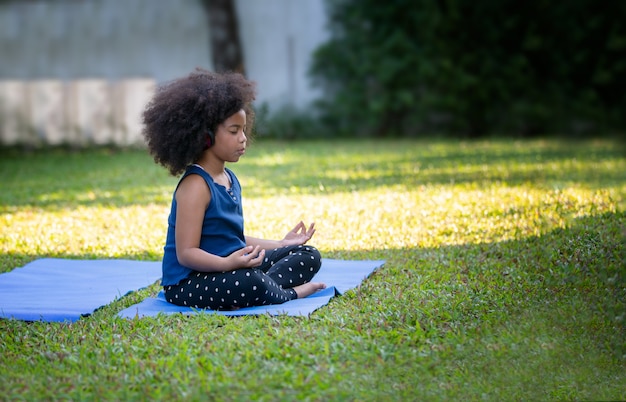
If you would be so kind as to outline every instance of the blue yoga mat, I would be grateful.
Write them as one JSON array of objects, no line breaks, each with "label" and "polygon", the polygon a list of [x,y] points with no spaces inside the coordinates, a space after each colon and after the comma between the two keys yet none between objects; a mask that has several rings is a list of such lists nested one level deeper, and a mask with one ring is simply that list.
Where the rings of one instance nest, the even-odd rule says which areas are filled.
[{"label": "blue yoga mat", "polygon": [[375,270],[384,264],[384,260],[366,260],[362,261],[327,259],[323,258],[321,269],[312,280],[316,282],[325,282],[327,288],[303,299],[295,299],[282,304],[276,305],[249,307],[231,311],[218,311],[206,309],[196,309],[188,307],[180,307],[167,302],[161,291],[156,298],[148,298],[141,302],[121,311],[118,316],[126,318],[137,318],[162,314],[172,314],[179,313],[187,315],[201,313],[212,313],[230,316],[255,315],[264,314],[274,315],[307,316],[317,309],[327,304],[336,294],[340,294],[356,287]]},{"label": "blue yoga mat", "polygon": [[149,286],[161,278],[161,262],[154,262],[108,259],[110,260],[78,260],[45,258],[33,261],[22,267],[0,275],[0,318],[11,318],[28,321],[77,321],[80,317],[89,315],[99,308],[132,291]]}]

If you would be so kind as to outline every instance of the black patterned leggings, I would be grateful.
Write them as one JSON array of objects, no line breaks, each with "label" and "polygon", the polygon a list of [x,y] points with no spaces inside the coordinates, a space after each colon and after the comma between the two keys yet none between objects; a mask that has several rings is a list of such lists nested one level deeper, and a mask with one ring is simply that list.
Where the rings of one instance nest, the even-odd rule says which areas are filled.
[{"label": "black patterned leggings", "polygon": [[188,277],[177,284],[164,286],[165,297],[168,302],[181,306],[219,310],[270,304],[280,304],[298,297],[292,288],[309,282],[319,270],[321,265],[321,257],[319,251],[314,247],[306,245],[299,245],[280,248],[268,251],[262,264],[258,267],[241,269],[225,272],[192,272]]}]

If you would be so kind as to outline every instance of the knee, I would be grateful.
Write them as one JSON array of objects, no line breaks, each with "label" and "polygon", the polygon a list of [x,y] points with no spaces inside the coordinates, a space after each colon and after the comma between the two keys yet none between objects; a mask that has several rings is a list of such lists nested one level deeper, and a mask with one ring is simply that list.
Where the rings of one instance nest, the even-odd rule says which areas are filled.
[{"label": "knee", "polygon": [[318,249],[312,246],[307,245],[303,245],[303,254],[305,253],[310,256],[312,265],[316,266],[318,269],[321,265],[321,254]]}]

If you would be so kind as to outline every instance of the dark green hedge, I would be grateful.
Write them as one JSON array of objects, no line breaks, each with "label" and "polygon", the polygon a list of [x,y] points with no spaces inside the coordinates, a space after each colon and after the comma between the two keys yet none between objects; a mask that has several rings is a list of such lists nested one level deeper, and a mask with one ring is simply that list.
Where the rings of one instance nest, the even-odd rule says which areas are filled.
[{"label": "dark green hedge", "polygon": [[331,38],[315,52],[310,72],[315,83],[324,89],[325,96],[319,103],[324,123],[347,135],[395,135],[422,136],[426,133],[454,134],[475,137],[492,134],[513,134],[526,136],[552,134],[592,135],[609,132],[622,132],[626,125],[626,0],[569,0],[565,1],[521,0],[327,0]]}]

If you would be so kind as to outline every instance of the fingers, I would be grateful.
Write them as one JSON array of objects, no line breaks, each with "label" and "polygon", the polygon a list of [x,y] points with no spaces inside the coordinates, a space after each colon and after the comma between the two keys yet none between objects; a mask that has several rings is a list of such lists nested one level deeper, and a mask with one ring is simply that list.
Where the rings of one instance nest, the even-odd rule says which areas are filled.
[{"label": "fingers", "polygon": [[315,224],[313,221],[309,227],[306,233],[308,238],[310,239],[313,235],[315,232]]},{"label": "fingers", "polygon": [[300,244],[304,244],[311,239],[315,232],[315,222],[311,223],[309,227],[307,228],[303,221],[300,221],[292,231],[292,233],[296,235],[300,240]]},{"label": "fingers", "polygon": [[245,264],[246,267],[253,267],[257,266],[261,264],[265,255],[265,250],[260,248],[260,246],[255,246],[252,251],[244,256],[247,260]]},{"label": "fingers", "polygon": [[255,246],[250,245],[245,247],[240,250],[240,256],[243,257],[249,257],[251,258],[257,256],[261,250],[259,245]]},{"label": "fingers", "polygon": [[298,234],[298,233],[302,233],[304,232],[306,228],[302,220],[292,229],[292,232]]},{"label": "fingers", "polygon": [[311,223],[311,225],[307,228],[303,221],[300,221],[295,227],[292,231],[295,233],[301,234],[305,234],[314,233],[315,231],[314,226],[315,228],[315,222]]},{"label": "fingers", "polygon": [[301,221],[291,230],[290,230],[281,242],[284,246],[291,245],[304,244],[311,239],[315,232],[315,223],[311,223],[309,227],[306,226],[303,221]]},{"label": "fingers", "polygon": [[[254,249],[258,249],[258,246],[255,248],[256,247],[250,245],[243,248],[236,252],[238,254],[238,258],[247,258],[247,257],[252,255],[256,255],[255,251]],[[258,250],[256,250],[256,251],[258,254]]]},{"label": "fingers", "polygon": [[260,252],[256,257],[250,259],[245,263],[244,268],[252,268],[257,267],[262,264],[262,263],[264,256],[264,252]]},{"label": "fingers", "polygon": [[265,255],[265,250],[260,248],[260,246],[247,246],[243,248],[239,251],[239,264],[236,264],[240,267],[247,268],[255,267],[261,264]]}]

